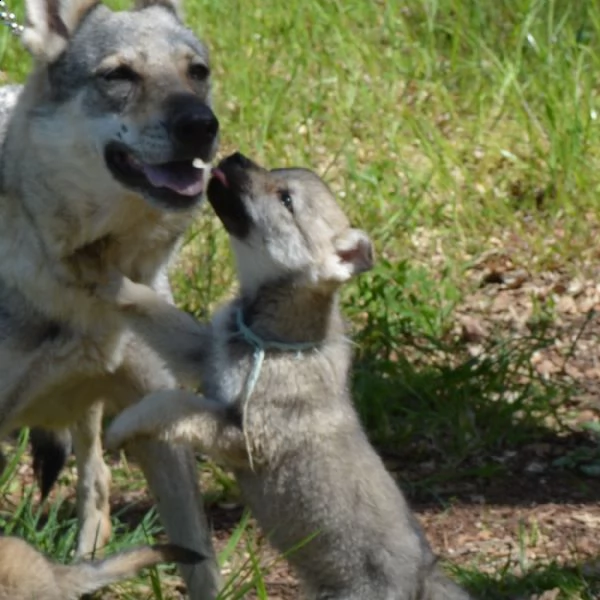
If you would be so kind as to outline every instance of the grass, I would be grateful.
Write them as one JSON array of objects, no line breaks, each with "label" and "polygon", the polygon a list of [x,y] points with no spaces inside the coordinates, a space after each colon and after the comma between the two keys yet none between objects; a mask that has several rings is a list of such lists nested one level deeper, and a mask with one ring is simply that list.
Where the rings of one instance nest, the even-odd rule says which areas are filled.
[{"label": "grass", "polygon": [[[70,563],[76,545],[77,525],[73,504],[69,499],[59,496],[46,506],[36,503],[37,488],[34,484],[22,482],[18,475],[18,467],[24,460],[27,449],[28,433],[25,429],[19,437],[8,465],[0,478],[0,533],[24,538],[37,549],[58,562]],[[264,586],[264,575],[282,559],[274,559],[266,563],[259,554],[259,546],[249,522],[249,514],[244,514],[217,558],[223,571],[223,588],[218,600],[239,600],[247,590],[259,590],[258,598],[267,598],[259,592]],[[139,545],[156,543],[163,532],[154,509],[144,510],[132,525],[130,514],[135,508],[135,502],[131,502],[119,510],[114,510],[112,516],[113,536],[105,551],[107,555]],[[112,590],[120,600],[151,598],[161,600],[173,597],[179,580],[174,565],[160,565],[149,570],[148,576],[112,586]],[[125,480],[128,493],[144,483],[139,473],[118,468],[113,472],[118,486],[123,491]]]},{"label": "grass", "polygon": [[[565,429],[559,409],[575,391],[570,382],[538,375],[530,361],[535,352],[552,344],[555,313],[551,300],[538,303],[528,335],[516,337],[499,326],[475,357],[453,335],[457,311],[477,288],[470,270],[489,249],[509,253],[513,264],[536,274],[551,269],[584,274],[597,256],[600,137],[599,119],[600,5],[593,0],[566,2],[559,0],[408,0],[404,2],[317,0],[228,0],[188,0],[187,21],[208,41],[213,57],[216,105],[223,132],[222,153],[238,148],[266,164],[311,166],[327,179],[356,224],[369,231],[376,243],[378,267],[344,291],[344,308],[355,327],[356,363],[353,383],[357,405],[372,438],[384,452],[397,454],[409,463],[433,460],[437,466],[432,476],[406,479],[409,490],[436,495],[439,482],[476,477],[491,481],[503,469],[493,456],[531,441]],[[208,210],[190,233],[173,277],[178,304],[204,318],[231,291],[234,281],[226,238]],[[456,573],[482,597],[497,598],[558,587],[564,598],[592,597],[584,578],[559,566],[529,567],[524,577],[498,572],[491,579],[464,568]],[[67,557],[73,535],[72,525],[36,534],[37,520],[19,508],[20,532],[59,558]],[[30,66],[17,41],[5,35],[0,42],[1,66],[10,80],[22,80]],[[138,528],[124,533],[118,543],[126,544],[147,534]],[[556,466],[576,469],[579,454],[573,454]],[[22,15],[21,5],[10,8]]]}]

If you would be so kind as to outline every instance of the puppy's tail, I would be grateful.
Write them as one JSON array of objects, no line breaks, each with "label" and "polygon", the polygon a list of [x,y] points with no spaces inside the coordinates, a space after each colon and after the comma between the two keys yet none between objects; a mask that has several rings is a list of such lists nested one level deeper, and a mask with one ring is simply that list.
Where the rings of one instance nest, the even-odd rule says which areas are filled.
[{"label": "puppy's tail", "polygon": [[124,551],[103,560],[84,561],[70,565],[55,565],[55,575],[57,584],[65,598],[72,598],[93,592],[107,585],[136,576],[141,569],[165,562],[176,562],[184,564],[195,564],[206,558],[194,551],[171,544],[164,545],[144,546]]}]

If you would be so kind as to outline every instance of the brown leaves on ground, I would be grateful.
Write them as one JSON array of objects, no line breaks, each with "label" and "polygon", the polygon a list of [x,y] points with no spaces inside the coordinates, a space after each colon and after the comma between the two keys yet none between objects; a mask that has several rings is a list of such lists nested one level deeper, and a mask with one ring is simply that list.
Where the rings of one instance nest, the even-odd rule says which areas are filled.
[{"label": "brown leaves on ground", "polygon": [[[582,390],[575,400],[586,406],[596,407],[600,397],[600,267],[592,264],[576,275],[560,268],[533,274],[513,263],[508,252],[496,250],[487,253],[480,258],[470,272],[470,277],[479,283],[479,289],[469,295],[461,305],[457,313],[457,323],[461,330],[460,334],[472,353],[477,353],[479,344],[494,330],[515,336],[526,335],[545,321],[548,328],[546,334],[555,338],[552,346],[532,356],[532,363],[543,378],[564,378]],[[585,413],[580,417],[589,418],[591,414]]]}]

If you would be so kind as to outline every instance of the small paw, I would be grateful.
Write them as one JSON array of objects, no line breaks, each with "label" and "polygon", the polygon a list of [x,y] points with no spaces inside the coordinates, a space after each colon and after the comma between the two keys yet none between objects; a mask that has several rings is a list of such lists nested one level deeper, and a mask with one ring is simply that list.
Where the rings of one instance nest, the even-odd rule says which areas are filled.
[{"label": "small paw", "polygon": [[129,442],[136,438],[144,437],[148,434],[131,425],[131,421],[128,417],[128,415],[122,415],[115,419],[108,428],[105,434],[105,447],[110,450],[115,450],[121,448]]},{"label": "small paw", "polygon": [[118,270],[111,270],[104,279],[103,281],[97,283],[95,287],[95,292],[98,297],[108,302],[116,304],[121,304],[121,299],[126,295],[127,285],[132,282]]},{"label": "small paw", "polygon": [[117,450],[121,448],[124,444],[127,438],[119,428],[111,425],[104,435],[104,445],[107,450]]}]

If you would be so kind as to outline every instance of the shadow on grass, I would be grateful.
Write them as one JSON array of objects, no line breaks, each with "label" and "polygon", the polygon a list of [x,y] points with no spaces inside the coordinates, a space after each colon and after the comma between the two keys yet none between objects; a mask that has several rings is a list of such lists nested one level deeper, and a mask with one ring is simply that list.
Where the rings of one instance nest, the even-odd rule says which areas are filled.
[{"label": "shadow on grass", "polygon": [[[535,370],[532,355],[554,344],[551,319],[543,315],[530,325],[528,334],[517,337],[502,331],[483,339],[475,357],[451,329],[452,313],[457,296],[455,292],[427,279],[409,266],[387,264],[359,283],[346,300],[354,321],[361,324],[353,338],[356,344],[353,378],[354,397],[367,431],[391,469],[397,472],[410,494],[422,498],[448,495],[471,496],[484,488],[489,499],[491,486],[499,489],[492,493],[494,501],[504,504],[519,504],[543,500],[550,492],[555,502],[596,501],[600,498],[600,449],[598,432],[593,423],[573,428],[565,417],[577,390],[566,378],[545,379]],[[463,482],[469,482],[467,494],[461,492]]]},{"label": "shadow on grass", "polygon": [[596,600],[600,595],[600,585],[597,572],[591,576],[585,573],[585,565],[577,563],[567,564],[550,563],[545,565],[532,566],[523,574],[517,575],[507,571],[503,571],[490,575],[477,571],[454,569],[453,576],[457,579],[479,600],[529,600],[533,598],[541,600],[559,600],[574,598],[582,600]]},{"label": "shadow on grass", "polygon": [[[438,347],[417,351],[422,354],[414,363],[399,355],[387,362],[367,352],[359,352],[354,371],[354,393],[362,419],[373,441],[391,470],[396,471],[412,493],[423,499],[430,495],[461,495],[461,482],[468,482],[467,499],[478,489],[486,491],[486,498],[502,504],[522,504],[545,500],[549,493],[555,502],[596,501],[600,500],[600,447],[596,431],[583,429],[577,430],[565,425],[560,409],[570,401],[574,389],[541,380],[529,371],[525,360],[538,346],[534,340],[521,340],[490,349],[485,358],[461,360],[457,352],[443,356]],[[424,355],[429,364],[415,366]]]}]

